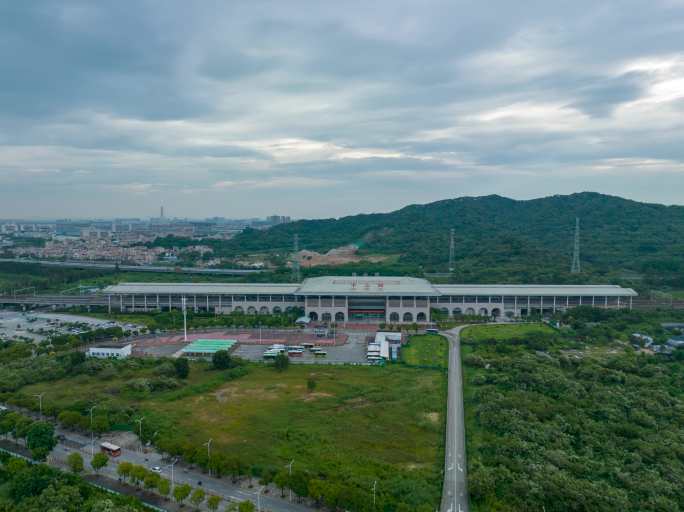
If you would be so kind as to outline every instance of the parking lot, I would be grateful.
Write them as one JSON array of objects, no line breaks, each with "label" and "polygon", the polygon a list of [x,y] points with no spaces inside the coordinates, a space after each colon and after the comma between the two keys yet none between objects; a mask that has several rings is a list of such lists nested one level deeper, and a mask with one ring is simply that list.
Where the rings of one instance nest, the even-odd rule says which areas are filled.
[{"label": "parking lot", "polygon": [[0,310],[0,339],[25,339],[35,342],[39,342],[45,339],[51,334],[79,334],[82,330],[73,324],[85,324],[86,328],[93,329],[108,327],[119,325],[125,329],[136,329],[140,326],[119,324],[105,320],[84,316],[67,314],[30,311],[26,312],[7,310]]},{"label": "parking lot", "polygon": [[[366,339],[369,333],[350,332],[345,344],[334,346],[322,346],[320,347],[328,353],[325,357],[316,357],[310,350],[305,350],[303,354],[299,356],[291,356],[289,360],[293,363],[306,364],[363,364],[367,363],[366,356],[366,348],[367,344]],[[263,355],[269,346],[259,345],[252,345],[240,344],[233,353],[235,356],[254,361],[263,361]]]},{"label": "parking lot", "polygon": [[235,339],[239,343],[232,354],[250,361],[263,361],[263,354],[271,344],[297,345],[311,343],[327,352],[325,357],[315,356],[308,349],[301,355],[292,355],[290,359],[292,363],[347,364],[355,364],[366,363],[366,355],[367,337],[374,333],[355,330],[338,330],[334,337],[318,337],[310,330],[289,329],[289,330],[228,329],[202,332],[195,331],[188,333],[187,343],[182,334],[151,334],[131,340],[134,345],[134,356],[169,357],[178,356],[181,349],[196,339]]}]

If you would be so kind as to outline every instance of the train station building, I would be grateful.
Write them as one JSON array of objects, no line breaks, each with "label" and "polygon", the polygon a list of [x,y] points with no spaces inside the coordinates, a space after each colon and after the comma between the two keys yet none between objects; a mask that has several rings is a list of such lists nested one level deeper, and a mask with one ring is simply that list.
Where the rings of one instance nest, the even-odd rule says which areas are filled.
[{"label": "train station building", "polygon": [[634,290],[613,285],[478,285],[434,284],[425,279],[409,277],[347,276],[325,276],[305,279],[302,283],[282,284],[244,283],[124,283],[107,287],[104,292],[109,310],[142,311],[180,309],[184,303],[189,310],[213,312],[219,314],[238,312],[249,314],[267,314],[284,312],[294,308],[302,309],[311,320],[323,322],[357,322],[422,323],[431,321],[431,310],[438,310],[445,315],[478,315],[492,317],[504,316],[521,317],[537,314],[547,314],[582,305],[611,309],[632,308],[632,298],[637,295]]}]

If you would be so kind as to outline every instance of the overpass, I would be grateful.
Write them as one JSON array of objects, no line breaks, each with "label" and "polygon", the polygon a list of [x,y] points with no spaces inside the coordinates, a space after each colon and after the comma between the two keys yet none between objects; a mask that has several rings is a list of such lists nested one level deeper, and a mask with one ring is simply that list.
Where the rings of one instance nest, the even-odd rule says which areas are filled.
[{"label": "overpass", "polygon": [[0,305],[41,306],[61,306],[65,307],[78,306],[107,306],[108,302],[108,297],[103,295],[94,294],[88,295],[0,295]]}]

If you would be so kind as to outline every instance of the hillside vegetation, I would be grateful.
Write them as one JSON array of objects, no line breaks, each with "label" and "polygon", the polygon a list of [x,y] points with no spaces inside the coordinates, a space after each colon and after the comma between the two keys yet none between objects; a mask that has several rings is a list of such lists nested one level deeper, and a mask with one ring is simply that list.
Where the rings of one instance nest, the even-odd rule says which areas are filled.
[{"label": "hillside vegetation", "polygon": [[[581,193],[523,201],[518,201],[498,196],[472,197],[445,200],[423,205],[412,205],[391,213],[355,215],[338,219],[304,220],[277,226],[266,231],[248,229],[224,245],[221,250],[231,255],[269,251],[286,253],[291,250],[293,235],[297,232],[302,248],[323,251],[351,243],[359,245],[361,253],[400,255],[391,268],[413,274],[419,271],[445,271],[448,264],[449,228],[456,229],[456,280],[463,282],[580,282],[589,278],[594,281],[629,276],[644,277],[644,281],[684,288],[684,207],[642,203],[595,193]],[[569,274],[576,215],[581,218],[581,234],[583,274],[575,277]],[[367,265],[367,270],[384,271],[383,264]]]},{"label": "hillside vegetation", "polygon": [[657,316],[638,313],[583,310],[564,315],[562,321],[567,327],[557,332],[545,327],[534,330],[526,326],[480,326],[469,328],[463,333],[463,352],[469,485],[472,509],[479,512],[556,511],[684,511],[684,395],[683,391],[684,349],[669,358],[637,352],[623,339],[638,326],[653,335],[658,334]]}]

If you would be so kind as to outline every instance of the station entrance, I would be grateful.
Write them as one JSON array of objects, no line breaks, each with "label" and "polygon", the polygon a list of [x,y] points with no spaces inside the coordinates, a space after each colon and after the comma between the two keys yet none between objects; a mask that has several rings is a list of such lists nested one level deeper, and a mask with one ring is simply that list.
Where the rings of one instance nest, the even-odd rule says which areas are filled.
[{"label": "station entrance", "polygon": [[352,322],[367,322],[371,323],[384,322],[386,317],[386,299],[383,297],[350,297],[348,300],[348,319]]}]

